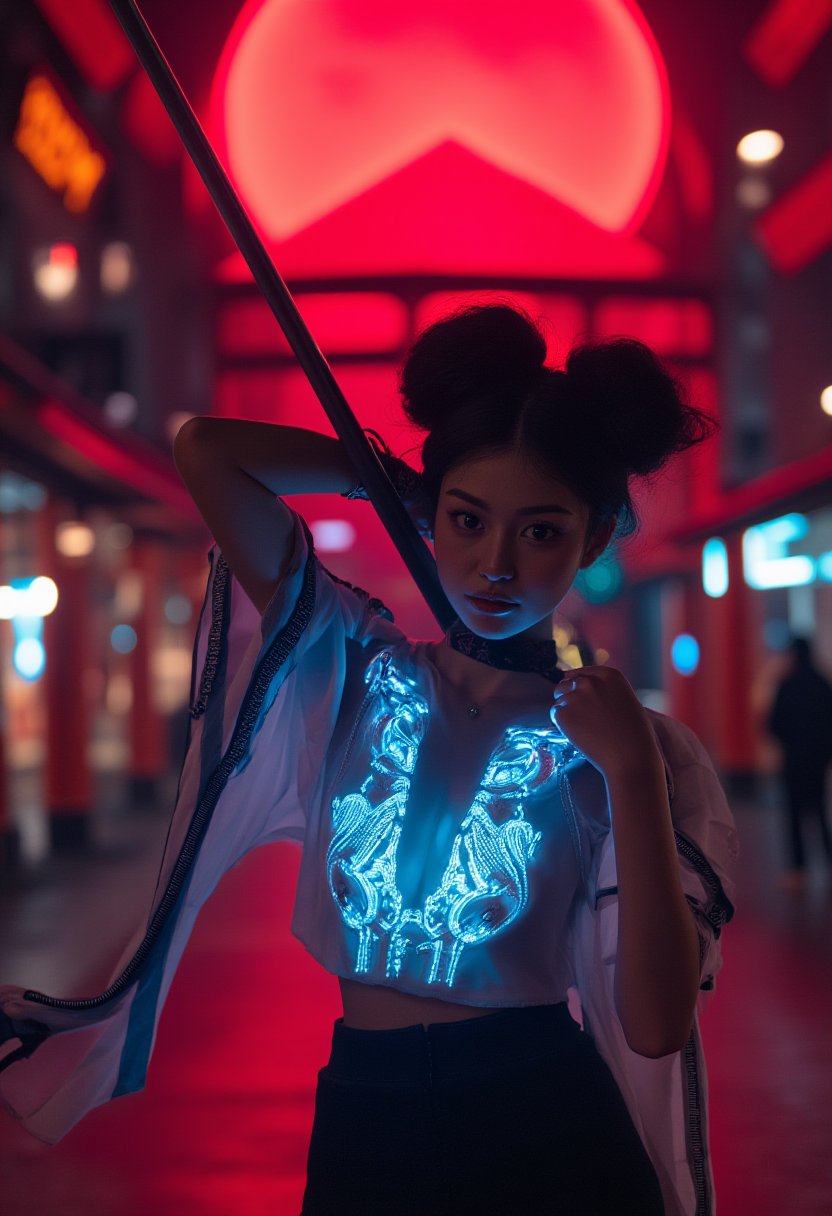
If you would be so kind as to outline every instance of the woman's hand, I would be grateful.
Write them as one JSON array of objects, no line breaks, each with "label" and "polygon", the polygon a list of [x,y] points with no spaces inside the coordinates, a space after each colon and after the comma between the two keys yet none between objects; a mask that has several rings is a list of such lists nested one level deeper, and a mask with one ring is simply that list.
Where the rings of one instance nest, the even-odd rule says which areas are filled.
[{"label": "woman's hand", "polygon": [[422,537],[433,541],[433,510],[425,489],[422,476],[404,461],[390,454],[386,455],[379,454],[380,459],[412,521]]},{"label": "woman's hand", "polygon": [[579,668],[565,674],[554,691],[554,702],[550,714],[553,722],[607,779],[634,770],[642,770],[662,762],[651,724],[631,685],[620,671],[612,667],[593,665]]},{"label": "woman's hand", "polygon": [[[398,496],[405,507],[412,521],[423,538],[433,541],[434,514],[433,507],[425,490],[422,476],[403,460],[395,456],[381,437],[376,432],[366,427],[365,432]],[[366,488],[360,483],[343,496],[347,498],[369,500]]]}]

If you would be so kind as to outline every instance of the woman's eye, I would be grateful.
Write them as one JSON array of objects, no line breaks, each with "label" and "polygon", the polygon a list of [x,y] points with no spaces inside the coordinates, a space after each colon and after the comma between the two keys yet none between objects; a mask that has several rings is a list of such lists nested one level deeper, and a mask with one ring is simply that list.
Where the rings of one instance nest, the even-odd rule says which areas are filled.
[{"label": "woman's eye", "polygon": [[562,532],[552,525],[548,523],[537,523],[529,526],[525,531],[536,541],[549,541],[563,534]]},{"label": "woman's eye", "polygon": [[467,531],[474,531],[479,527],[480,521],[478,517],[470,512],[460,511],[450,512],[450,517],[457,527]]}]

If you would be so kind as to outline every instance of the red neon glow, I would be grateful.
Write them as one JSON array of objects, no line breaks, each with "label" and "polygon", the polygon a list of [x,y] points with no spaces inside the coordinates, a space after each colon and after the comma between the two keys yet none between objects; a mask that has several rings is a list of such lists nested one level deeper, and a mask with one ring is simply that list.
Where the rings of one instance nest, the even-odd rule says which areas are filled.
[{"label": "red neon glow", "polygon": [[164,107],[148,77],[143,71],[133,78],[125,94],[121,111],[121,123],[129,138],[150,163],[162,167],[170,166],[180,157],[181,149],[179,138]]},{"label": "red neon glow", "polygon": [[194,512],[190,498],[184,488],[175,483],[173,473],[169,476],[155,471],[145,462],[125,451],[122,447],[69,413],[55,402],[47,401],[38,406],[36,412],[36,425],[67,445],[77,454],[113,479],[123,482],[145,497],[150,496],[173,507],[179,512],[192,517]]},{"label": "red neon glow", "polygon": [[[516,0],[508,22],[503,2],[484,0],[475,9],[441,0],[391,6],[387,0],[321,0],[312,7],[299,0],[247,0],[226,44],[214,83],[213,106],[217,139],[235,182],[261,228],[270,238],[283,241],[438,147],[452,142],[558,201],[594,227],[609,233],[634,232],[653,200],[664,169],[669,135],[669,94],[663,60],[643,16],[630,0]],[[444,209],[454,202],[446,183],[438,179],[420,200],[423,209]],[[490,199],[479,198],[480,221],[490,213]]]},{"label": "red neon glow", "polygon": [[[404,346],[408,337],[408,311],[401,299],[385,293],[337,293],[296,294],[295,303],[319,346],[326,354],[396,352]],[[259,295],[252,298],[232,298],[222,305],[218,318],[217,339],[220,352],[225,355],[288,355],[291,349],[266,302]]]},{"label": "red neon glow", "polygon": [[691,217],[698,221],[709,221],[714,215],[714,193],[713,170],[710,158],[692,122],[677,110],[674,114],[673,129],[671,139],[671,156],[675,165],[686,209]]},{"label": "red neon glow", "polygon": [[78,263],[78,252],[76,247],[70,243],[57,243],[49,247],[49,261],[52,265],[70,268],[76,267]]},{"label": "red neon glow", "polygon": [[773,265],[783,273],[795,273],[805,268],[832,245],[832,152],[830,152],[800,181],[781,197],[760,217],[755,226],[755,232]]},{"label": "red neon glow", "polygon": [[753,27],[743,45],[743,52],[749,63],[766,82],[775,86],[782,86],[791,80],[832,23],[832,3],[828,0],[771,0]]},{"label": "red neon glow", "polygon": [[645,342],[662,355],[684,355],[690,357],[700,357],[709,354],[713,345],[712,319],[710,311],[702,301],[693,299],[649,299],[619,296],[605,298],[596,308],[593,328],[598,337],[632,336]]},{"label": "red neon glow", "polygon": [[[665,256],[642,237],[607,233],[544,192],[492,166],[457,145],[447,143],[279,245],[278,258],[282,274],[289,279],[319,274],[325,277],[431,273],[478,274],[563,278],[653,278],[665,270]],[[241,255],[235,253],[218,269],[221,282],[249,281],[250,275]]]},{"label": "red neon glow", "polygon": [[517,292],[475,291],[434,292],[422,299],[416,313],[416,329],[418,333],[434,322],[460,308],[491,302],[509,302],[523,309],[537,322],[541,322],[547,341],[548,352],[547,359],[552,366],[561,366],[569,350],[579,336],[588,330],[587,308],[579,298],[565,295],[544,295]]},{"label": "red neon glow", "polygon": [[71,5],[65,0],[37,0],[38,6],[90,84],[97,89],[110,90],[116,87],[135,66],[135,56],[118,22],[111,12],[105,0],[72,0]]},{"label": "red neon glow", "polygon": [[[305,374],[295,365],[283,368],[260,368],[223,372],[218,377],[213,413],[218,416],[241,417],[296,426],[306,426],[327,434],[335,433]],[[397,390],[398,362],[346,364],[338,368],[338,381],[360,425],[379,430],[396,449],[413,446],[413,432],[403,415]]]}]

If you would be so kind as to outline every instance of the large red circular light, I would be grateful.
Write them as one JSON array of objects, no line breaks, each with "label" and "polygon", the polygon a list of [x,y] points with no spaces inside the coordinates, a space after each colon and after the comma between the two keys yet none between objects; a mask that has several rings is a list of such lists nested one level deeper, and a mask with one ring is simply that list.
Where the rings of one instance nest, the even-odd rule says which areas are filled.
[{"label": "large red circular light", "polygon": [[[513,0],[509,21],[504,0],[480,0],[475,9],[461,0],[422,0],[394,5],[377,0],[247,0],[228,39],[216,74],[212,103],[215,133],[233,179],[263,232],[276,241],[289,237],[444,142],[454,141],[497,167],[542,190],[610,234],[635,231],[655,195],[666,161],[669,126],[669,92],[661,54],[639,9],[625,0]],[[425,206],[441,206],[441,182],[425,201]]]}]

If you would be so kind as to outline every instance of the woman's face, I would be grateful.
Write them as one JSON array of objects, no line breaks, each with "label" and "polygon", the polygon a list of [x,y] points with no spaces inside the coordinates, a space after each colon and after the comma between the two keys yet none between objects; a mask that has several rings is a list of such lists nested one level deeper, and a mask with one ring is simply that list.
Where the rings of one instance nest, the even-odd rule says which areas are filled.
[{"label": "woman's face", "polygon": [[438,500],[434,533],[436,560],[441,583],[454,610],[467,628],[485,638],[502,639],[520,635],[536,638],[551,638],[551,615],[569,589],[578,570],[594,561],[606,544],[613,526],[599,530],[587,545],[588,506],[562,482],[539,470],[522,452],[506,451],[477,457],[454,467],[443,479]]}]

